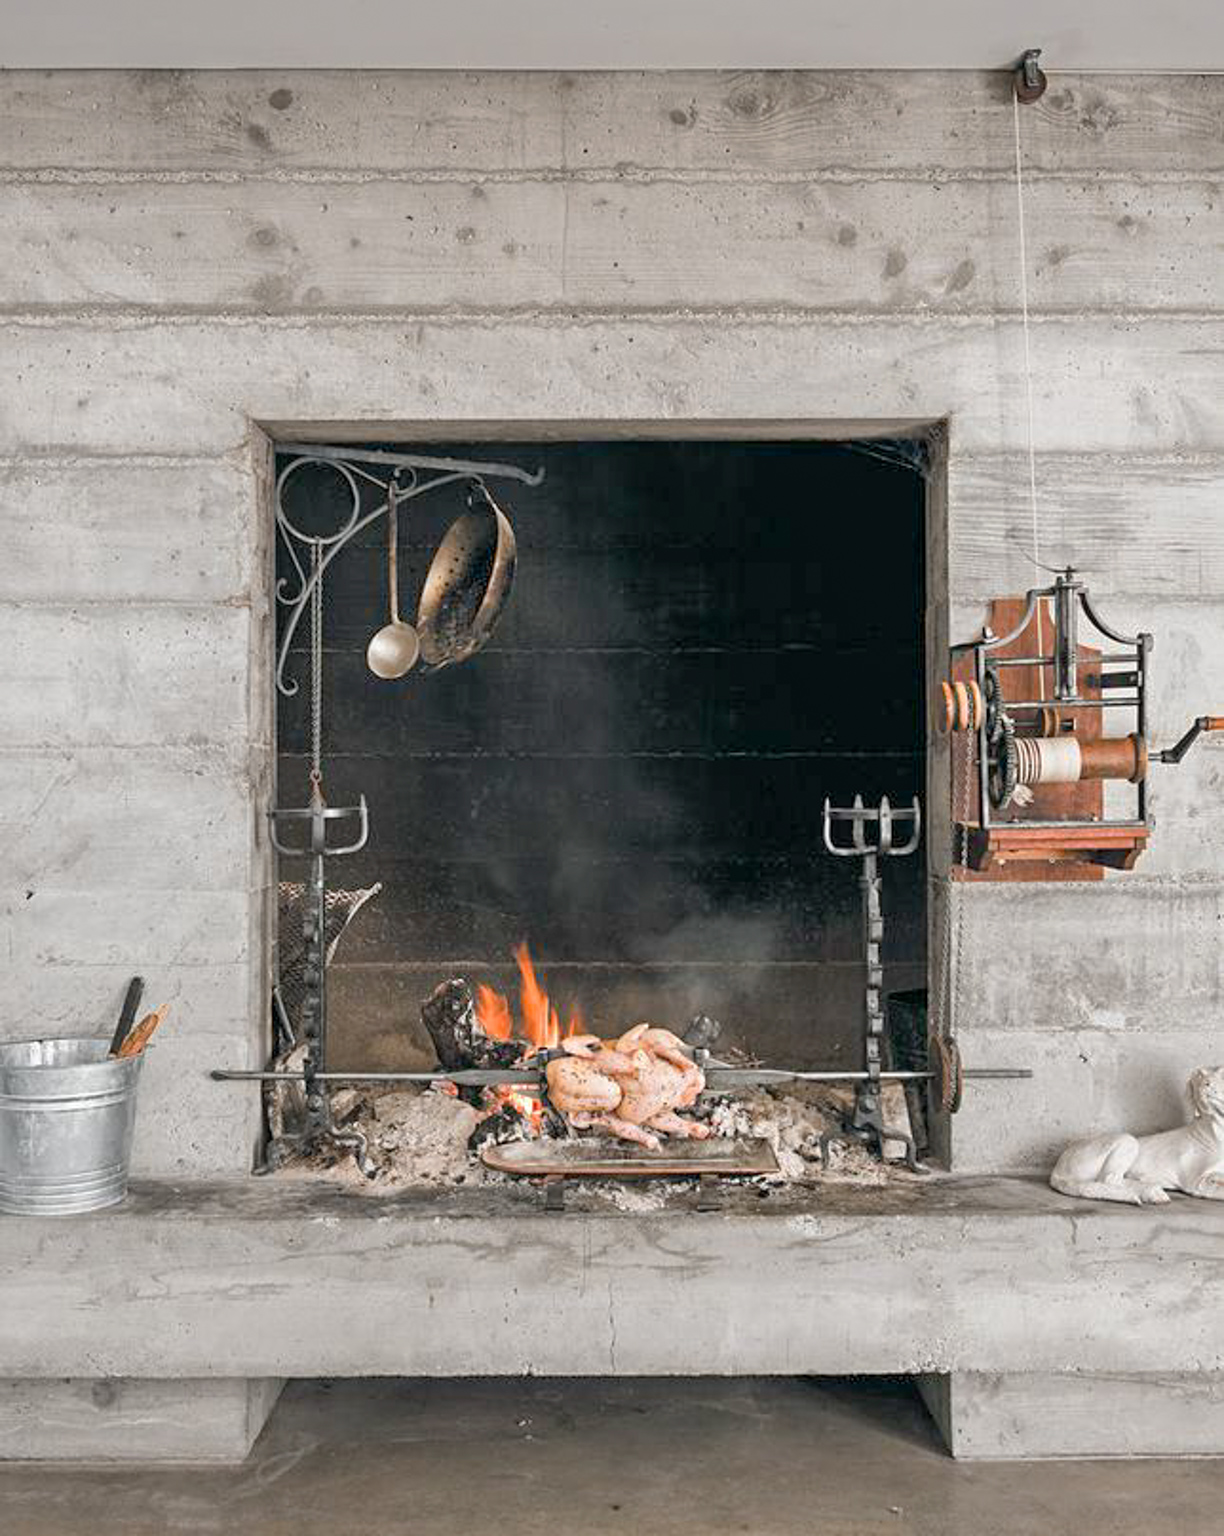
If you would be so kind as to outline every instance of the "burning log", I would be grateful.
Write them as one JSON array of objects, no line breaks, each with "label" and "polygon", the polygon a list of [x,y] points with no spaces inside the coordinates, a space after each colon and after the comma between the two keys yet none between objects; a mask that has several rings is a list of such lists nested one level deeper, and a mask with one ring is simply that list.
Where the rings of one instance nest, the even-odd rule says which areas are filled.
[{"label": "burning log", "polygon": [[524,1049],[523,1041],[494,1039],[485,1032],[478,1018],[474,990],[466,980],[455,978],[440,984],[421,1006],[421,1017],[436,1049],[440,1066],[447,1071],[470,1067],[486,1069],[514,1067],[520,1063]]},{"label": "burning log", "polygon": [[711,1133],[707,1124],[677,1115],[676,1109],[692,1109],[704,1084],[703,1074],[684,1049],[705,1048],[717,1039],[721,1025],[705,1015],[697,1015],[686,1030],[685,1043],[668,1031],[643,1022],[622,1035],[615,1044],[587,1033],[579,1010],[572,1010],[566,1028],[541,984],[524,941],[514,951],[520,974],[520,1005],[525,1039],[514,1038],[514,1019],[508,999],[491,988],[455,978],[441,984],[422,1005],[421,1014],[444,1070],[508,1068],[521,1065],[539,1053],[553,1054],[546,1067],[547,1094],[542,1095],[507,1085],[458,1089],[459,1098],[486,1113],[472,1135],[471,1148],[529,1137],[565,1135],[570,1127],[600,1129],[657,1149],[660,1135],[703,1138]]}]

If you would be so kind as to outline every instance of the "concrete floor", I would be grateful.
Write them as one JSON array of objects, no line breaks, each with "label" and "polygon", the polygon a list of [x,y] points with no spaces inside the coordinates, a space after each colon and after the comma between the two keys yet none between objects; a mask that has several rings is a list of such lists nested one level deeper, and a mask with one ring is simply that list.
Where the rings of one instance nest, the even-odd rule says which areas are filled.
[{"label": "concrete floor", "polygon": [[773,1379],[388,1381],[375,1379],[291,1384],[248,1462],[243,1468],[130,1471],[19,1466],[0,1468],[0,1530],[7,1536],[161,1536],[168,1532],[241,1532],[245,1536],[311,1536],[315,1533],[432,1536],[528,1530],[586,1535],[708,1536],[711,1532],[783,1536],[1125,1536],[1176,1530],[1179,1536],[1218,1536],[1224,1504],[1224,1463],[1213,1461],[958,1465],[947,1458],[908,1382],[881,1379]]}]

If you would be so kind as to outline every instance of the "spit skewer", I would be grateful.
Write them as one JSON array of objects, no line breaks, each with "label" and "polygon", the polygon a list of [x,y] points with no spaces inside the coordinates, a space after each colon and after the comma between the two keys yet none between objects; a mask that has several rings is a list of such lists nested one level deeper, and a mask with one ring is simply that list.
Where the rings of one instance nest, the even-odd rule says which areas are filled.
[{"label": "spit skewer", "polygon": [[[458,1069],[451,1071],[405,1072],[321,1072],[313,1074],[313,1081],[328,1083],[419,1083],[450,1082],[457,1086],[534,1085],[542,1088],[545,1076],[542,1070],[510,1069]],[[706,1091],[720,1091],[725,1088],[795,1082],[854,1083],[868,1079],[867,1071],[793,1071],[789,1069],[705,1067]],[[213,1069],[209,1076],[216,1081],[305,1082],[306,1073],[248,1069]],[[1034,1071],[1023,1068],[981,1068],[964,1070],[965,1079],[992,1080],[1031,1079]],[[939,1075],[931,1070],[884,1070],[877,1075],[880,1080],[901,1081],[926,1081]]]}]

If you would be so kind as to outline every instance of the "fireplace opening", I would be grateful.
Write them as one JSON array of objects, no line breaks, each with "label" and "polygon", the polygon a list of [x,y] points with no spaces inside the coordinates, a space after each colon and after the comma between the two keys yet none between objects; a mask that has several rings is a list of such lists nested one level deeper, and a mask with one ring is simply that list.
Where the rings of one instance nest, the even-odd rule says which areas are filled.
[{"label": "fireplace opening", "polygon": [[[463,976],[480,992],[482,1016],[503,1005],[516,1035],[528,1033],[524,959],[564,1033],[586,1030],[612,1040],[641,1020],[684,1034],[698,1014],[719,1021],[718,1056],[777,1067],[848,1069],[863,1065],[863,936],[857,863],[828,856],[822,838],[823,802],[907,805],[924,791],[925,456],[921,441],[615,440],[413,444],[412,452],[543,468],[541,485],[495,487],[518,541],[512,597],[488,646],[464,664],[387,681],[370,672],[366,646],[389,617],[387,518],[374,519],[328,566],[323,597],[321,751],[328,804],[368,804],[369,842],[328,875],[345,887],[347,923],[328,967],[328,1067],[338,1072],[427,1071],[439,1060],[420,1007],[442,982]],[[916,858],[884,860],[884,994],[925,987],[925,847]],[[302,686],[277,700],[278,802],[307,805],[311,720],[307,623],[289,644],[285,674]],[[410,619],[433,551],[464,505],[465,485],[453,483],[400,507],[396,566],[402,612]],[[284,485],[283,502],[300,529],[327,535],[350,517],[351,487],[332,467],[305,465]],[[303,888],[297,861],[280,862],[282,961]],[[278,539],[277,581],[295,586],[293,551]],[[358,480],[362,511],[377,506],[382,491]]]}]

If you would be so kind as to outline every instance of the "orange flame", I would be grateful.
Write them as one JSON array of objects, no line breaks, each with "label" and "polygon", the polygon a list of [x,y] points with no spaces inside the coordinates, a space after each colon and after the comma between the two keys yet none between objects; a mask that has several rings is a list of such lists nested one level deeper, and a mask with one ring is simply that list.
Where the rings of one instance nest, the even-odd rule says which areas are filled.
[{"label": "orange flame", "polygon": [[527,1123],[533,1135],[538,1135],[543,1125],[543,1103],[540,1098],[523,1090],[503,1087],[497,1091],[497,1108],[506,1103],[512,1104],[518,1113]]},{"label": "orange flame", "polygon": [[526,1036],[536,1050],[556,1048],[560,1042],[560,1028],[557,1014],[537,978],[526,941],[515,947],[514,954],[520,973],[520,1004]]},{"label": "orange flame", "polygon": [[[525,1059],[539,1051],[556,1048],[563,1039],[560,1018],[539,980],[525,940],[513,950],[520,977],[520,1010],[527,1047],[523,1054]],[[478,983],[476,999],[476,1018],[484,1033],[494,1040],[511,1040],[514,1036],[514,1022],[508,998],[491,987]],[[511,1102],[528,1123],[533,1132],[538,1132],[542,1122],[543,1105],[538,1098],[520,1089],[501,1087],[489,1091],[489,1098],[496,1108]],[[564,1033],[566,1038],[587,1032],[581,1008],[575,1006],[571,1011]]]},{"label": "orange flame", "polygon": [[480,983],[477,988],[476,1012],[478,1021],[485,1034],[493,1039],[507,1041],[512,1038],[513,1026],[510,1009],[506,998],[492,988]]},{"label": "orange flame", "polygon": [[[559,1015],[538,977],[525,940],[513,950],[520,977],[520,1008],[524,1036],[530,1047],[526,1053],[559,1047],[563,1034]],[[508,1040],[514,1036],[513,1019],[508,999],[492,987],[480,983],[477,987],[476,1014],[480,1026],[491,1039]],[[566,1038],[587,1032],[581,1008],[575,1005],[571,1010],[564,1032]]]}]

